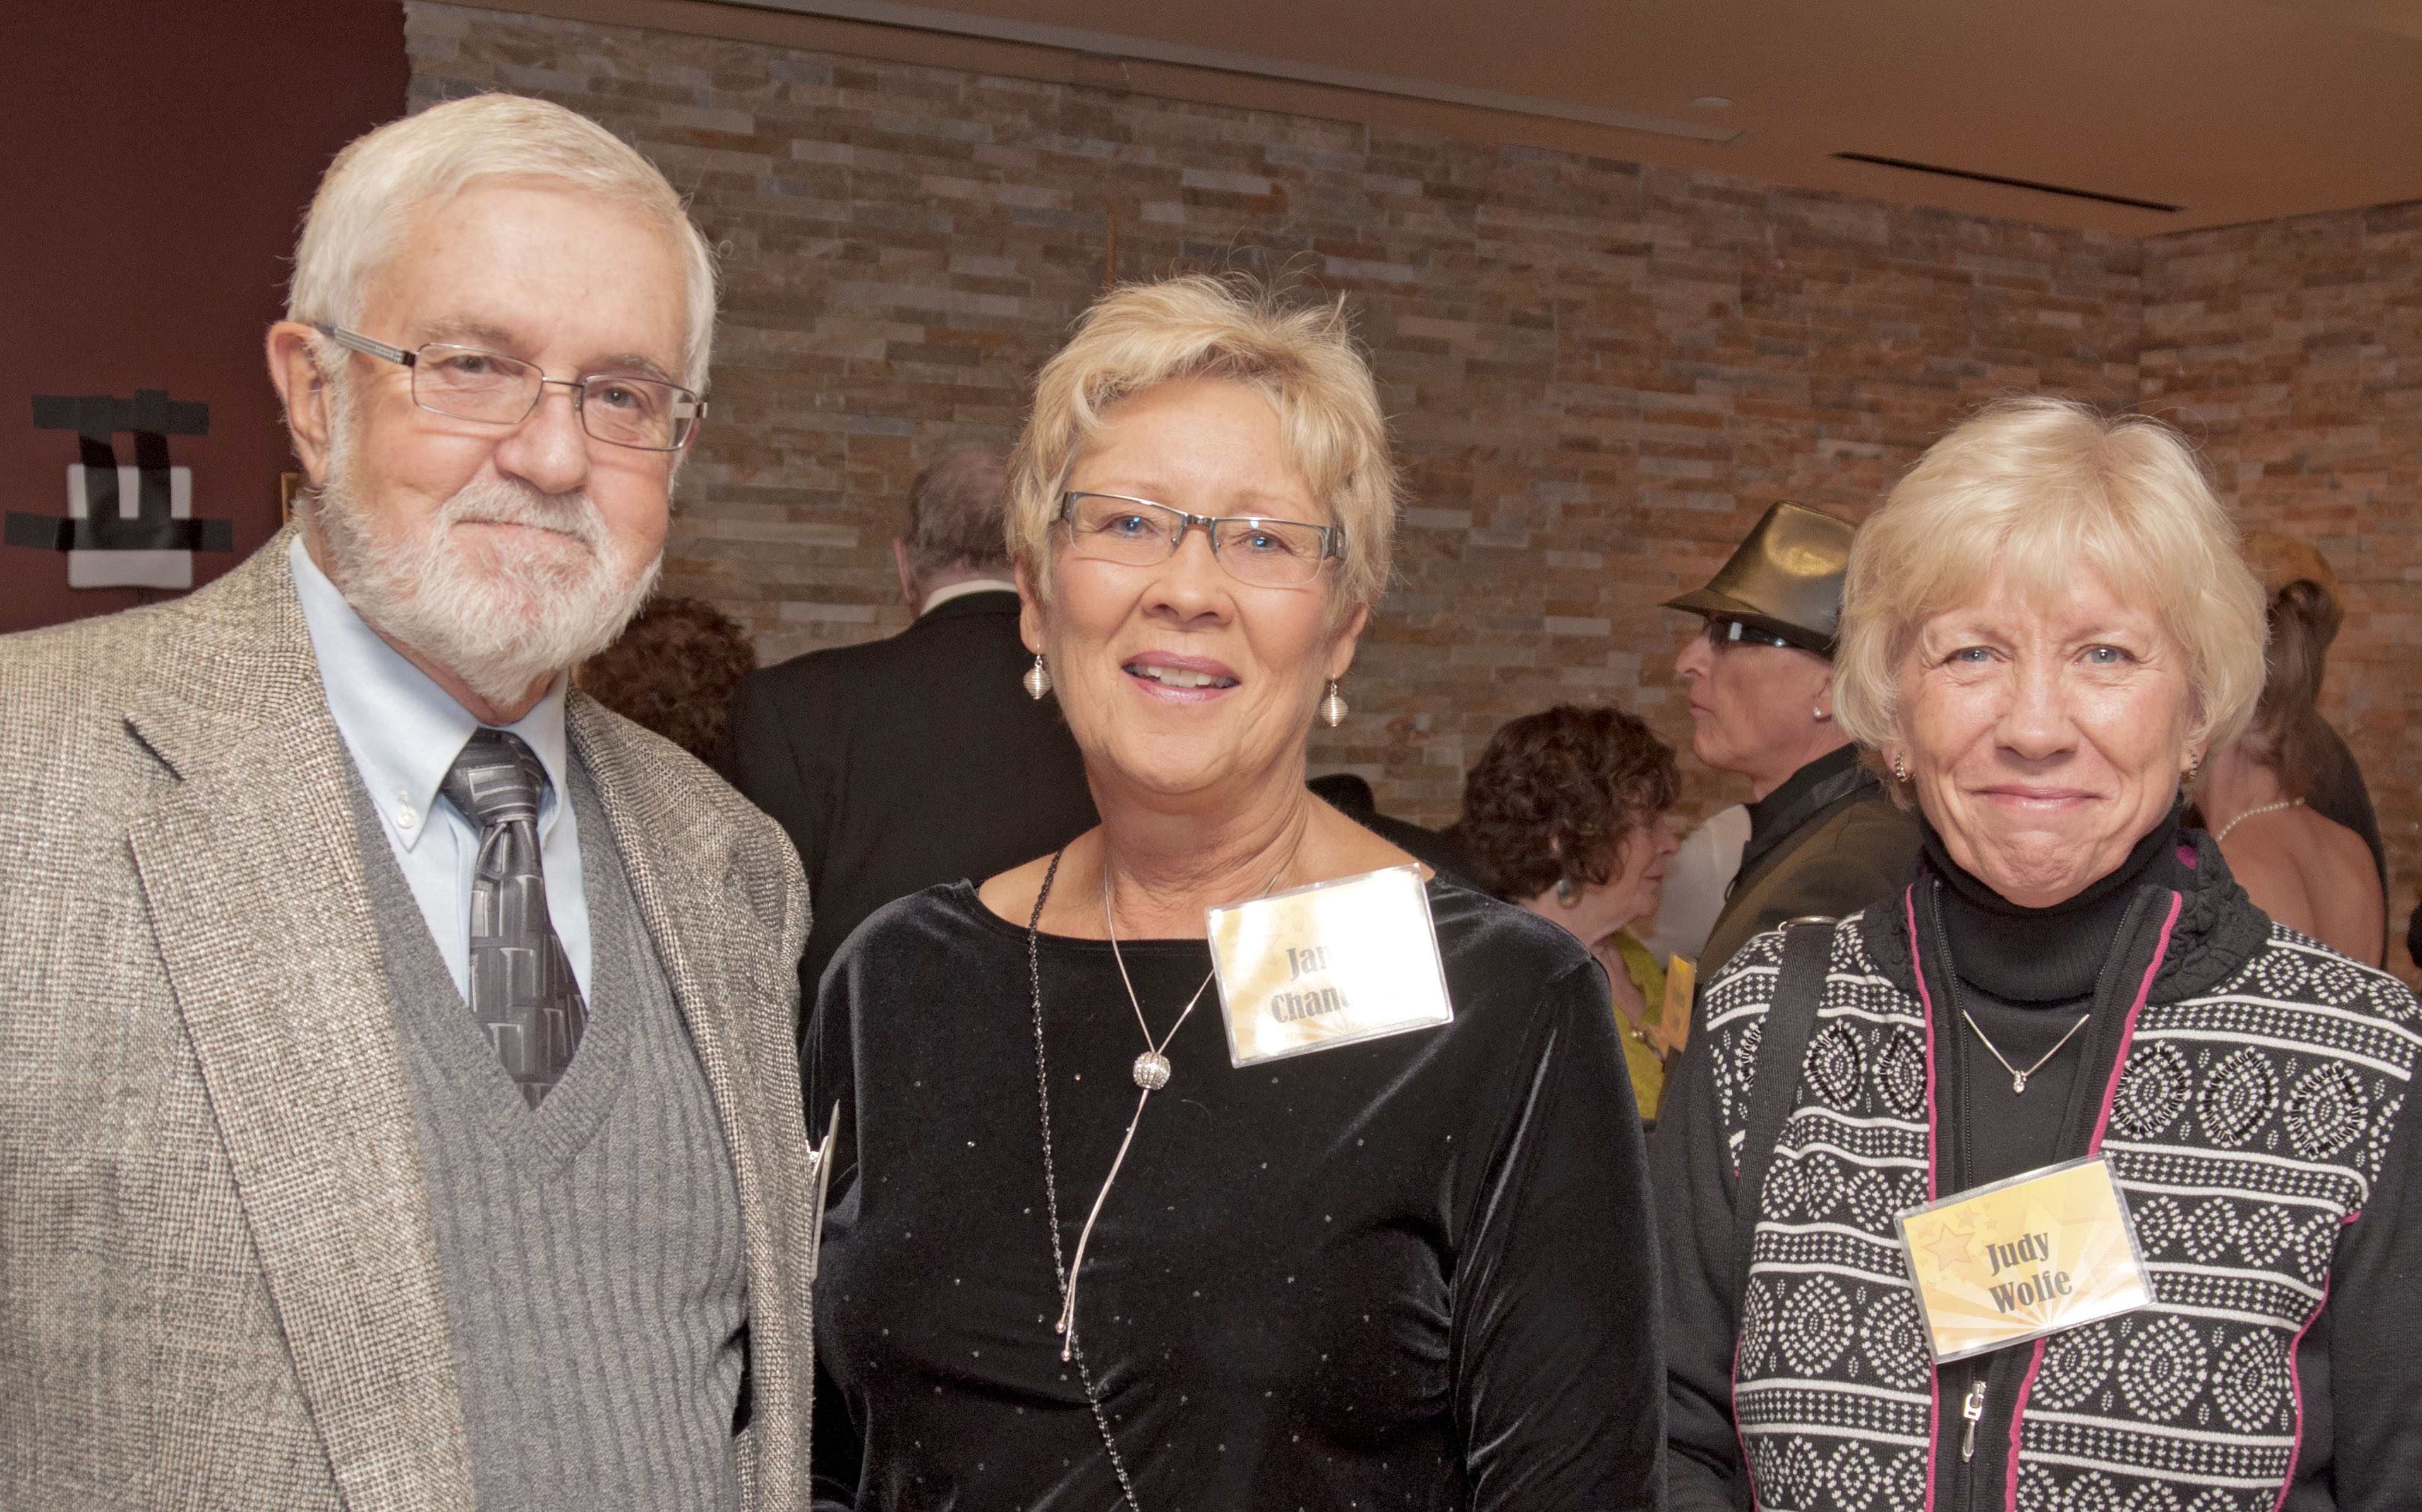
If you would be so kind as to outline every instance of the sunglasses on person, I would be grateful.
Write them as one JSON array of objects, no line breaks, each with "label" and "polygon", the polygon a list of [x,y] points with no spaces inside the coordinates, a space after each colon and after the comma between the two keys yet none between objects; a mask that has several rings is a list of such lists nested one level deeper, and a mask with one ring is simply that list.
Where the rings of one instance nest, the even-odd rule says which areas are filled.
[{"label": "sunglasses on person", "polygon": [[1719,616],[1708,616],[1702,633],[1710,647],[1719,650],[1734,644],[1749,644],[1793,649],[1795,643],[1782,636],[1738,620]]}]

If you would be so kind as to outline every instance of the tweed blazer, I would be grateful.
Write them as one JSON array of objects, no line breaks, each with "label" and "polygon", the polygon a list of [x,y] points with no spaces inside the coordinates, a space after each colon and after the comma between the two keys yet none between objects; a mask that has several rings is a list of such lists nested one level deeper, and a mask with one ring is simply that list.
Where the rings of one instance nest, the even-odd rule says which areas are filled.
[{"label": "tweed blazer", "polygon": [[[426,1186],[348,790],[357,778],[328,709],[280,534],[228,575],[176,603],[0,639],[0,1504],[51,1508],[140,1505],[470,1509],[472,1478]],[[703,1066],[737,1183],[747,1254],[752,1417],[737,1449],[745,1506],[803,1506],[808,1484],[812,1175],[794,1058],[797,959],[810,923],[802,873],[779,829],[684,753],[574,692],[567,709],[572,750],[592,774],[642,915]]]}]

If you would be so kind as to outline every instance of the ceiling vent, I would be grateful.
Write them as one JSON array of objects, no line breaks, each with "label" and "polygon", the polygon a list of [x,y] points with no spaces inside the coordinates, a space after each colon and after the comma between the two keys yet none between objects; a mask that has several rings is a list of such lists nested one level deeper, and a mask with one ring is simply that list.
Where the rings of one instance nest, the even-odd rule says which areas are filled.
[{"label": "ceiling vent", "polygon": [[1832,155],[1836,159],[2026,190],[2164,213],[2178,213],[2184,208],[2179,205],[2051,184],[2016,178],[1857,152],[1838,152]]}]

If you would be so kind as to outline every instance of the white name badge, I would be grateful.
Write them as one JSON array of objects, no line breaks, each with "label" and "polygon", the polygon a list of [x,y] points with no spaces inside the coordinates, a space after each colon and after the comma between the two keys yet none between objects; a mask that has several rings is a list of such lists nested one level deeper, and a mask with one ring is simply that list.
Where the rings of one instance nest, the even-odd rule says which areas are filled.
[{"label": "white name badge", "polygon": [[1232,1065],[1245,1065],[1447,1023],[1453,1018],[1428,904],[1418,868],[1408,865],[1303,887],[1229,907],[1207,909],[1208,937],[1219,986]]},{"label": "white name badge", "polygon": [[2146,1306],[2153,1296],[2123,1194],[2101,1156],[2052,1165],[1896,1215],[1905,1254],[1921,1302],[1936,1363],[1955,1361]]}]

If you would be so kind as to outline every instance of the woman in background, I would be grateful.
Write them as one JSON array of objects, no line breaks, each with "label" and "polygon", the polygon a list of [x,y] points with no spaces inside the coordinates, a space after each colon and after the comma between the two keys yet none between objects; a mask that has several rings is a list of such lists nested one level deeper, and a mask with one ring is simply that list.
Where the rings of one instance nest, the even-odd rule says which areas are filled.
[{"label": "woman in background", "polygon": [[1668,867],[1654,927],[1644,941],[1652,956],[1662,962],[1677,955],[1695,961],[1701,955],[1726,902],[1751,834],[1752,819],[1748,805],[1736,803],[1715,811],[1684,835]]},{"label": "woman in background", "polygon": [[574,675],[579,687],[611,710],[682,747],[701,761],[713,761],[723,735],[727,710],[737,687],[756,667],[755,650],[739,623],[707,602],[688,597],[659,597],[650,600],[613,644],[580,665]]},{"label": "woman in background", "polygon": [[1660,1025],[1665,970],[1626,926],[1655,918],[1667,863],[1679,843],[1663,817],[1679,791],[1674,752],[1639,719],[1615,708],[1560,705],[1502,725],[1466,780],[1459,835],[1477,856],[1498,896],[1566,929],[1589,948],[1608,974],[1634,1092],[1644,1122],[1653,1125],[1663,1090],[1665,1041]]},{"label": "woman in background", "polygon": [[2306,806],[2335,752],[2332,735],[2317,709],[2328,650],[2344,618],[2333,574],[2312,546],[2274,534],[2248,539],[2243,554],[2266,591],[2269,633],[2265,684],[2248,732],[2209,758],[2197,795],[2197,804],[2234,875],[2256,906],[2275,920],[2367,964],[2382,964],[2384,948],[2383,898],[2377,869],[2362,835]]}]

